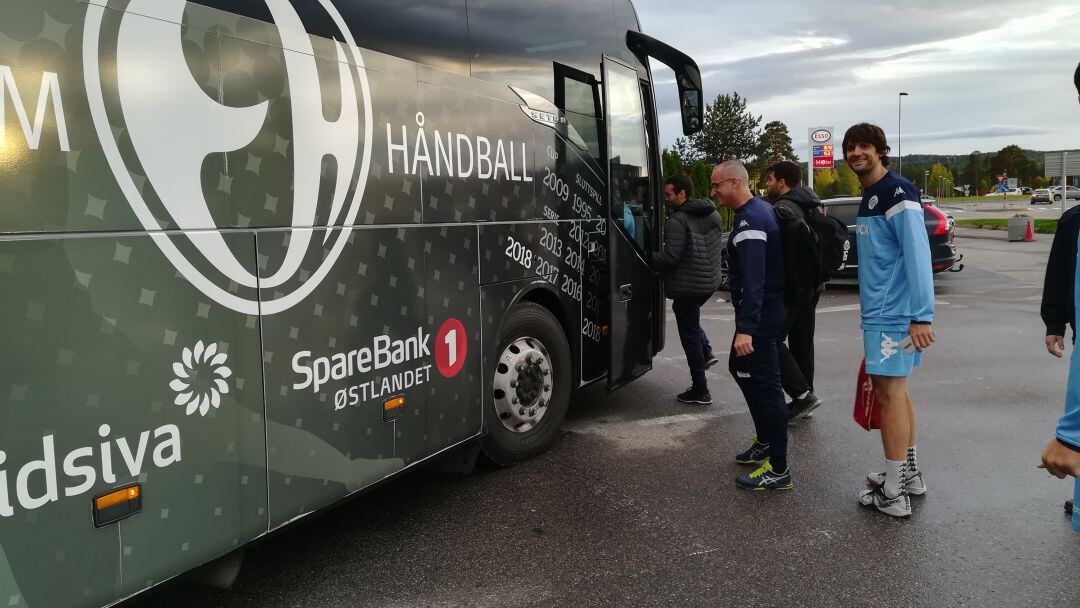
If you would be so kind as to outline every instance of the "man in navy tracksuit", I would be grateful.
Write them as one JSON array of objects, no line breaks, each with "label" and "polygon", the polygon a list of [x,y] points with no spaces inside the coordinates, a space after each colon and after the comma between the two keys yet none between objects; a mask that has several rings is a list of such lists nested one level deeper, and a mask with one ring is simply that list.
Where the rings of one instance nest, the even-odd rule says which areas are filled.
[{"label": "man in navy tracksuit", "polygon": [[765,201],[752,195],[746,168],[738,161],[728,161],[716,167],[711,176],[711,195],[722,205],[734,211],[733,227],[728,240],[729,282],[736,313],[736,330],[729,360],[729,369],[743,393],[753,418],[756,434],[749,449],[735,457],[738,463],[760,465],[755,471],[737,478],[739,488],[756,490],[793,488],[787,461],[787,412],[780,377],[777,338],[786,316],[783,298],[783,261],[779,227],[774,209]]}]

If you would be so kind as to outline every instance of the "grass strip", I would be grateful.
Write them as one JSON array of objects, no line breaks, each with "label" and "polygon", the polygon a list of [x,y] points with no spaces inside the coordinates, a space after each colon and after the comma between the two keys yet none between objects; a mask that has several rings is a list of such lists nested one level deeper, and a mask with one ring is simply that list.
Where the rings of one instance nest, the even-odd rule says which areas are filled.
[{"label": "grass strip", "polygon": [[[996,230],[1006,230],[1008,219],[990,218],[984,219],[961,219],[956,221],[957,226],[968,228]],[[1035,232],[1039,234],[1055,234],[1057,228],[1058,220],[1054,219],[1034,219],[1034,226]]]}]

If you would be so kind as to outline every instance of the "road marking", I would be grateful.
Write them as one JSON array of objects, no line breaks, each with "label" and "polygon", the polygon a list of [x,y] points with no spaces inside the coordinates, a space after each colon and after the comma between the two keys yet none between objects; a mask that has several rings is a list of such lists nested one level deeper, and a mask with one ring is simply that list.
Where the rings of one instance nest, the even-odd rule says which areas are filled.
[{"label": "road marking", "polygon": [[852,305],[847,305],[828,307],[821,308],[817,309],[816,313],[844,312],[851,311],[856,311],[860,310],[860,304],[850,304]]},{"label": "road marking", "polygon": [[722,549],[722,547],[718,547],[718,548],[711,549],[703,551],[701,551],[689,554],[689,556],[695,556],[712,553],[718,551]]},{"label": "road marking", "polygon": [[[823,313],[846,312],[857,311],[861,310],[860,304],[845,305],[817,308],[816,313]],[[734,315],[701,315],[701,319],[716,321],[734,321]],[[951,306],[949,302],[941,300],[936,300],[935,304],[941,306]]]},{"label": "road marking", "polygon": [[563,429],[573,432],[591,434],[601,434],[619,427],[625,427],[648,428],[669,425],[694,423],[701,422],[739,415],[749,415],[748,410],[739,410],[717,409],[712,411],[695,414],[682,414],[635,420],[626,420],[603,423],[565,423]]}]

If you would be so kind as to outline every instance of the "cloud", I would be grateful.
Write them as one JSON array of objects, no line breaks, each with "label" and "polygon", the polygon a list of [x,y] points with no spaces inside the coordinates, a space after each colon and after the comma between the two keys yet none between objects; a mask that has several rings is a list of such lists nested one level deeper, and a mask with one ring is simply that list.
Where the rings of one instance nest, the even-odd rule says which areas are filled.
[{"label": "cloud", "polygon": [[988,125],[988,126],[922,133],[913,133],[904,135],[906,141],[917,142],[969,139],[1025,136],[1036,135],[1045,135],[1053,132],[1049,129],[1040,127],[1028,126],[998,125]]}]

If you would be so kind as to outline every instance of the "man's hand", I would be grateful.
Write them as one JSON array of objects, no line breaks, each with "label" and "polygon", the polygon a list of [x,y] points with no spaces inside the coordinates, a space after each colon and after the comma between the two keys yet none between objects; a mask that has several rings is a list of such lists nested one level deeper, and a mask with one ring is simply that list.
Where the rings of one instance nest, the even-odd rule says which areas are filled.
[{"label": "man's hand", "polygon": [[1080,452],[1075,451],[1063,445],[1055,438],[1050,441],[1042,453],[1042,461],[1038,468],[1046,469],[1053,475],[1061,479],[1071,476],[1076,477],[1080,476]]},{"label": "man's hand", "polygon": [[935,340],[934,332],[932,326],[928,324],[921,324],[911,323],[908,332],[911,337],[914,344],[919,352],[921,352],[930,346]]},{"label": "man's hand", "polygon": [[1062,358],[1064,350],[1064,336],[1047,335],[1045,341],[1048,352],[1052,355],[1058,358]]},{"label": "man's hand", "polygon": [[751,336],[746,334],[736,333],[733,345],[733,348],[737,356],[742,357],[752,354],[754,350]]}]

